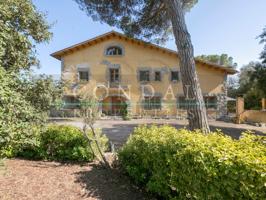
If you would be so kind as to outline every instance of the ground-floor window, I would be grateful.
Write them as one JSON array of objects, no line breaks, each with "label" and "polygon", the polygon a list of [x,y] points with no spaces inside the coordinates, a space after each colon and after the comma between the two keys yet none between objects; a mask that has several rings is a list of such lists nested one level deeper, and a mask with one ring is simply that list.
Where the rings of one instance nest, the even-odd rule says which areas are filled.
[{"label": "ground-floor window", "polygon": [[144,105],[143,106],[145,110],[156,110],[161,109],[162,105],[161,107],[161,97],[160,97],[154,96],[156,97],[145,97],[144,99],[144,103],[143,101]]},{"label": "ground-floor window", "polygon": [[79,109],[80,107],[80,102],[78,97],[72,96],[64,96],[63,100],[64,102],[64,108],[67,109]]},{"label": "ground-floor window", "polygon": [[217,108],[217,97],[213,96],[204,96],[205,105],[207,109],[212,109],[210,108],[215,109]]},{"label": "ground-floor window", "polygon": [[[183,96],[179,96],[181,97],[178,97],[177,102],[177,108],[180,109],[187,109],[188,107],[192,107],[194,103],[192,100],[186,99],[187,98]],[[204,96],[204,100],[206,108],[209,109],[216,109],[217,107],[217,98],[214,96]]]}]

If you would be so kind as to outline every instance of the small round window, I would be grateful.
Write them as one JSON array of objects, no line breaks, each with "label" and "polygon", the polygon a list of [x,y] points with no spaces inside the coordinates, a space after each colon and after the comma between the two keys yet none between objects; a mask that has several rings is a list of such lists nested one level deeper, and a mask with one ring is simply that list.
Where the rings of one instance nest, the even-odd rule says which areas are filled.
[{"label": "small round window", "polygon": [[107,48],[106,51],[106,55],[108,56],[119,55],[123,55],[123,51],[121,47],[115,46],[111,46]]}]

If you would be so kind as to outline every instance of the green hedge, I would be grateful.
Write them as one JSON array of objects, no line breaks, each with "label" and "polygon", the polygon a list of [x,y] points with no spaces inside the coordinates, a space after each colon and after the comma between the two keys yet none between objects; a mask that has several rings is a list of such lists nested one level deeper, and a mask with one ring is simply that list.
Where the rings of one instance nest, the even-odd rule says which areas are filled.
[{"label": "green hedge", "polygon": [[193,132],[186,130],[178,130],[169,126],[157,127],[154,126],[149,128],[145,127],[136,128],[133,134],[119,153],[119,159],[122,166],[135,181],[145,187],[151,192],[167,199],[266,199],[266,138],[254,136],[250,134],[244,134],[244,137],[239,140],[234,140],[220,133],[214,133],[207,135],[197,132]]},{"label": "green hedge", "polygon": [[[18,156],[29,158],[43,159],[47,160],[68,161],[92,161],[94,158],[93,154],[86,139],[81,130],[77,128],[72,126],[58,125],[49,125],[47,129],[40,134],[38,140],[39,144],[30,148],[24,149],[20,152]],[[108,146],[108,140],[106,136],[101,134],[100,130],[97,130],[97,132],[101,147],[103,151],[107,150]],[[96,154],[97,150],[94,143],[92,146]],[[87,133],[91,136],[91,132]]]}]

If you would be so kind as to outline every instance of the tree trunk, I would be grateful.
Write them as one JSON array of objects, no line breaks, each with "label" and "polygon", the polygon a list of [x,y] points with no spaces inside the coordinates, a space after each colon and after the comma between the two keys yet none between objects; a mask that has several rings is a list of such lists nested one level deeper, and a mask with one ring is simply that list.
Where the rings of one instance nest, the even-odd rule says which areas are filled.
[{"label": "tree trunk", "polygon": [[189,99],[188,112],[189,127],[191,130],[200,129],[206,133],[210,132],[207,117],[206,109],[203,98],[198,78],[196,71],[193,46],[191,40],[185,21],[184,12],[182,5],[182,0],[163,0],[167,8],[168,14],[171,20],[177,48],[180,60],[180,68],[184,94]]}]

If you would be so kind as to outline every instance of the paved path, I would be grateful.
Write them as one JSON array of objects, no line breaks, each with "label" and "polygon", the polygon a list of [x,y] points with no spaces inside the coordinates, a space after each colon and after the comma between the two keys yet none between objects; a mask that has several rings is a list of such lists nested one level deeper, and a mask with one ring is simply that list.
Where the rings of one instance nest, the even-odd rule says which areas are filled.
[{"label": "paved path", "polygon": [[[126,142],[127,139],[134,129],[136,127],[143,124],[160,124],[158,125],[168,124],[176,127],[177,128],[182,128],[187,126],[187,121],[158,119],[159,120],[147,119],[141,119],[135,120],[135,119],[130,121],[116,120],[100,120],[94,125],[98,128],[102,128],[104,134],[106,134],[110,141],[115,144],[116,147],[119,147]],[[217,129],[220,129],[226,134],[231,136],[236,139],[240,138],[241,133],[245,131],[250,130],[258,134],[266,133],[266,128],[258,127],[245,124],[238,124],[230,123],[219,121],[210,121],[210,127],[213,132]],[[73,125],[82,128],[83,124],[80,120],[59,120],[55,122],[59,124],[64,124]]]}]

